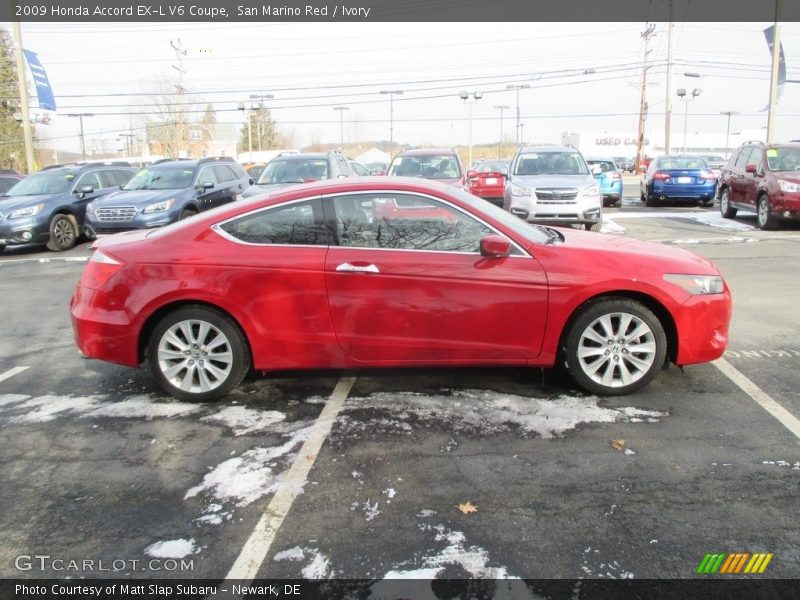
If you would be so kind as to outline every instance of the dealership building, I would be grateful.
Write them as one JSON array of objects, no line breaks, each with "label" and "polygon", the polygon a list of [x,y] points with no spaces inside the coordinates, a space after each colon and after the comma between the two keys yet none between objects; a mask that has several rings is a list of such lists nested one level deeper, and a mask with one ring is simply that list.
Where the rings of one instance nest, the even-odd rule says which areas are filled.
[{"label": "dealership building", "polygon": [[[766,129],[753,129],[731,132],[727,137],[725,133],[720,134],[689,132],[685,139],[682,131],[677,132],[673,131],[670,139],[671,153],[706,154],[715,154],[727,157],[741,144],[748,141],[766,141]],[[603,131],[599,132],[563,132],[561,142],[565,145],[571,145],[580,150],[585,157],[621,157],[630,158],[636,156],[637,146],[637,133],[633,131],[614,132]],[[664,155],[664,129],[653,129],[645,133],[641,153],[650,157]],[[788,141],[791,136],[782,137],[778,134],[777,141]]]}]

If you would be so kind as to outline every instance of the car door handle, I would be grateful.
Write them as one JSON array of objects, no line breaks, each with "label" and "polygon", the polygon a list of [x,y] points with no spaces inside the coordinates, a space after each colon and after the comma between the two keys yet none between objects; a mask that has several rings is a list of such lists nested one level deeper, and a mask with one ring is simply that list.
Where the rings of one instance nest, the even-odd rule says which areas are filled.
[{"label": "car door handle", "polygon": [[337,266],[336,269],[337,272],[353,272],[376,273],[380,273],[378,267],[373,264],[365,265],[354,265],[350,263],[344,263]]}]

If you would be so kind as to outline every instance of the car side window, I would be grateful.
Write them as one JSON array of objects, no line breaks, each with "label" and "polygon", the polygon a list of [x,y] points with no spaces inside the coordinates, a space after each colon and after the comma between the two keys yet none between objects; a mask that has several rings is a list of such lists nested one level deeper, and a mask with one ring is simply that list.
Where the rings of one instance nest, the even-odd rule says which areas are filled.
[{"label": "car side window", "polygon": [[207,182],[212,182],[215,186],[219,183],[216,178],[212,166],[208,166],[202,168],[199,173],[196,183],[198,186],[203,184]]},{"label": "car side window", "polygon": [[115,174],[114,170],[109,169],[98,172],[98,176],[102,189],[113,187],[117,186]]},{"label": "car side window", "polygon": [[417,195],[386,192],[374,194],[358,194],[333,197],[333,204],[337,226],[337,232],[340,245],[350,247],[480,253],[480,239],[493,231],[473,218],[440,201]]},{"label": "car side window", "polygon": [[237,239],[251,244],[322,245],[327,245],[328,243],[322,208],[320,200],[309,200],[267,209],[230,221],[219,226],[223,231]]},{"label": "car side window", "polygon": [[235,177],[233,173],[227,165],[213,165],[213,171],[215,175],[218,182],[224,183],[235,180]]},{"label": "car side window", "polygon": [[96,190],[104,188],[99,178],[97,171],[91,171],[83,174],[79,179],[74,188],[77,191],[86,186],[92,186]]},{"label": "car side window", "polygon": [[752,153],[753,147],[745,147],[738,156],[736,160],[735,166],[738,168],[744,169],[750,161],[750,157]]}]

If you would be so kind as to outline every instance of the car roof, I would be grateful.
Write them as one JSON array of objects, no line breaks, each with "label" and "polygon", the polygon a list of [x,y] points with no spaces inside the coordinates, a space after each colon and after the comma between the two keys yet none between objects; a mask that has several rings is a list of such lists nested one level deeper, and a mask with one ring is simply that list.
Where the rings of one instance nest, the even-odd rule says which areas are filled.
[{"label": "car roof", "polygon": [[401,152],[396,156],[420,156],[442,154],[457,155],[456,151],[451,148],[427,148],[423,149],[414,149],[406,150]]},{"label": "car roof", "polygon": [[590,161],[601,161],[612,162],[616,162],[616,159],[612,157],[586,157],[587,162]]},{"label": "car roof", "polygon": [[520,154],[541,152],[568,151],[575,152],[579,152],[576,148],[568,146],[558,145],[544,145],[540,146],[527,146],[520,149],[519,152]]},{"label": "car roof", "polygon": [[287,161],[294,161],[308,159],[326,159],[332,152],[311,152],[307,153],[299,153],[287,154],[278,156],[270,162]]}]

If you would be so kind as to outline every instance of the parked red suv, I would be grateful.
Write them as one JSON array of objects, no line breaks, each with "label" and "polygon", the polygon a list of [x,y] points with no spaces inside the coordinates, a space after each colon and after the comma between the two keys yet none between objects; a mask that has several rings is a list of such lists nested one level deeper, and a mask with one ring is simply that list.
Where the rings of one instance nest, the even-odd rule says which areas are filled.
[{"label": "parked red suv", "polygon": [[780,221],[788,220],[800,221],[800,143],[766,144],[759,142],[747,142],[736,150],[720,173],[719,193],[719,204],[722,217],[733,218],[739,209],[756,212],[758,228],[766,230],[776,229]]}]

